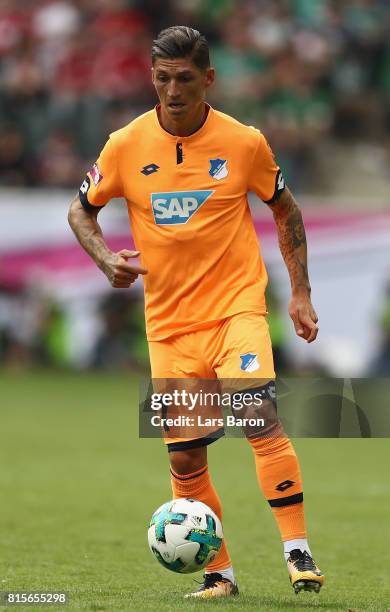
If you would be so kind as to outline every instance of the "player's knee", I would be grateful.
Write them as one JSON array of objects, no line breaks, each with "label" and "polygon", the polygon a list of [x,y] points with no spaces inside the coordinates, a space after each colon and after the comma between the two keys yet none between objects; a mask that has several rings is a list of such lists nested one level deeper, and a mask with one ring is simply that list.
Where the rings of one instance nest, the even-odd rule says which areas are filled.
[{"label": "player's knee", "polygon": [[265,456],[273,454],[294,455],[295,457],[295,451],[290,440],[286,435],[280,423],[272,431],[271,429],[265,437],[261,435],[253,438],[247,438],[255,455],[260,456]]},{"label": "player's knee", "polygon": [[207,447],[201,447],[192,449],[176,451],[169,453],[171,467],[175,473],[183,475],[192,473],[206,465],[207,461]]},{"label": "player's knee", "polygon": [[249,441],[261,438],[268,438],[281,435],[281,424],[278,418],[277,413],[275,382],[272,380],[263,385],[236,391],[232,395],[232,402],[231,406],[232,412],[236,425],[241,427],[245,436]]}]

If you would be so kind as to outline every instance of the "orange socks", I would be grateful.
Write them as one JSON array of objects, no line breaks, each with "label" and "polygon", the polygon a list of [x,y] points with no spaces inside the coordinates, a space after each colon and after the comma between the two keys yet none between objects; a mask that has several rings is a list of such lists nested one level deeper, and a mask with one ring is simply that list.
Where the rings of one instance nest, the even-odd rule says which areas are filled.
[{"label": "orange socks", "polygon": [[306,538],[306,533],[304,517],[302,482],[298,460],[294,449],[288,437],[276,436],[254,439],[249,439],[254,453],[257,477],[261,488],[271,507],[283,541]]},{"label": "orange socks", "polygon": [[[221,502],[213,485],[208,470],[208,466],[206,465],[195,472],[184,475],[180,475],[176,473],[171,469],[171,482],[173,494],[173,498],[194,498],[206,504],[213,510],[220,520],[222,520],[222,513]],[[231,562],[224,539],[220,551],[212,563],[209,564],[206,569],[207,572],[219,572],[224,569],[231,567]]]},{"label": "orange socks", "polygon": [[[304,515],[302,483],[297,456],[289,439],[281,436],[249,439],[254,453],[257,477],[264,494],[270,505],[279,528],[283,542],[304,539],[306,534]],[[182,475],[175,473],[171,468],[171,479],[173,498],[194,498],[208,505],[222,521],[222,512],[221,503],[212,483],[208,470],[207,464],[193,473]],[[220,552],[212,563],[206,568],[206,572],[219,572],[231,567],[231,562],[224,539]]]}]

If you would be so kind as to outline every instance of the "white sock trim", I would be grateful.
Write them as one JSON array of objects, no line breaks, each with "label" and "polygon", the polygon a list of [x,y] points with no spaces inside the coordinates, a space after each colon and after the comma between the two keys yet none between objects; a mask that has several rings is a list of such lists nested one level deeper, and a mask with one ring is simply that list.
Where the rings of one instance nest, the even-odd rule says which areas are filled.
[{"label": "white sock trim", "polygon": [[298,549],[304,552],[306,551],[311,557],[312,555],[306,538],[302,538],[300,539],[288,540],[283,543],[285,560],[287,560],[291,551],[295,549]]},{"label": "white sock trim", "polygon": [[[233,583],[234,584],[236,584],[233,568],[232,566],[222,570],[214,570],[218,573],[221,574],[222,577],[227,579]],[[215,572],[206,571],[205,573],[208,574],[213,573]]]}]

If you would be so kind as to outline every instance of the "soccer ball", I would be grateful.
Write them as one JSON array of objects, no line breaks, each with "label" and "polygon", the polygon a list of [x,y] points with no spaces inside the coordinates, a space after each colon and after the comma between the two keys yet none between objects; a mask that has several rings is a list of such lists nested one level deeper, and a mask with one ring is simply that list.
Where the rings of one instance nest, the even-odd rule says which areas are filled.
[{"label": "soccer ball", "polygon": [[152,553],[163,566],[172,571],[182,573],[191,573],[202,569],[215,558],[222,544],[223,534],[221,522],[214,512],[205,503],[192,499],[177,499],[168,502],[159,507],[152,516],[148,532],[148,542]]}]

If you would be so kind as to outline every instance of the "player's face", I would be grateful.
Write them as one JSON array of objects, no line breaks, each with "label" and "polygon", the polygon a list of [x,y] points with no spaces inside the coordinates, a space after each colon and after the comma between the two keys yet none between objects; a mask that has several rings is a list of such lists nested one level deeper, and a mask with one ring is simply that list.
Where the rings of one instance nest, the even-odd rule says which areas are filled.
[{"label": "player's face", "polygon": [[189,58],[182,58],[178,59],[157,59],[152,69],[152,79],[158,95],[163,110],[173,119],[181,120],[189,117],[197,111],[204,101],[206,90],[214,80],[214,69],[210,68],[203,70],[199,69]]}]

